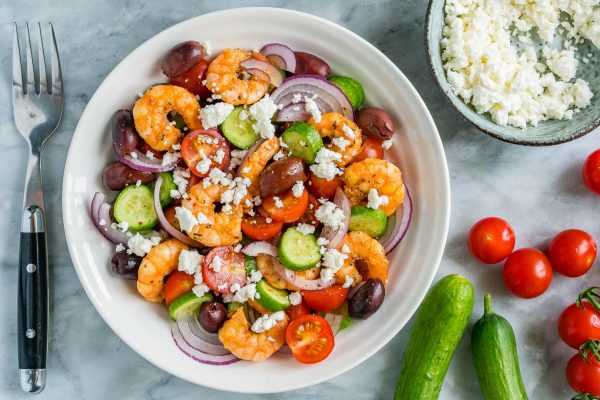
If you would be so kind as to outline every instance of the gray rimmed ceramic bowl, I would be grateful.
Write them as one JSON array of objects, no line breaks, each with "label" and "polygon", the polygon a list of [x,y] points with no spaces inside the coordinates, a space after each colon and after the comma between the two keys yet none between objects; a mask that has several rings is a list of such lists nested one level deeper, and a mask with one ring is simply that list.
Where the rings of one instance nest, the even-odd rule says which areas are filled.
[{"label": "gray rimmed ceramic bowl", "polygon": [[535,127],[530,126],[525,130],[509,126],[501,126],[493,122],[488,114],[478,114],[472,106],[465,104],[461,98],[455,94],[447,80],[441,57],[441,48],[440,44],[444,23],[444,10],[445,0],[430,0],[427,11],[425,30],[425,42],[428,62],[435,81],[449,102],[461,115],[466,120],[482,131],[493,137],[506,142],[523,145],[537,146],[554,145],[567,142],[587,134],[600,125],[600,52],[592,43],[587,40],[579,46],[579,54],[593,53],[588,64],[579,63],[577,77],[586,80],[594,95],[589,106],[574,115],[571,120],[549,120],[541,122]]}]

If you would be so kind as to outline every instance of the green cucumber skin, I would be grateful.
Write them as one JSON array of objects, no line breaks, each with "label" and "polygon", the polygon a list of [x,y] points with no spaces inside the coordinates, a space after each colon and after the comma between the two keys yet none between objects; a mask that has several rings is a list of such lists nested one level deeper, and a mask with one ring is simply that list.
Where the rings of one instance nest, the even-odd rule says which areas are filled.
[{"label": "green cucumber skin", "polygon": [[506,400],[524,400],[528,399],[521,376],[515,336],[511,325],[505,318],[492,312],[490,304],[490,310],[486,312],[482,318],[476,322],[472,332],[471,341],[472,352],[477,373],[484,399],[489,400],[501,399]]},{"label": "green cucumber skin", "polygon": [[470,318],[473,309],[474,299],[474,290],[472,284],[465,278],[458,275],[448,275],[436,283],[427,295],[417,311],[415,324],[404,357],[395,395],[396,400],[429,400],[438,399],[442,384],[451,360]]}]

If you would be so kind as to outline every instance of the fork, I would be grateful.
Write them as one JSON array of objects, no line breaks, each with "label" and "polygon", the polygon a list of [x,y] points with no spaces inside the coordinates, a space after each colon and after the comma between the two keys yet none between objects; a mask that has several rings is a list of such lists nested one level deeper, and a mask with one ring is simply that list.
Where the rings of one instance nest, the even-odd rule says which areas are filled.
[{"label": "fork", "polygon": [[18,361],[21,388],[28,393],[40,393],[45,387],[48,325],[48,265],[45,222],[45,211],[40,158],[42,146],[59,125],[63,110],[63,90],[61,69],[53,26],[50,23],[50,81],[47,80],[43,38],[41,26],[38,22],[38,74],[35,76],[30,36],[29,23],[26,24],[26,45],[25,83],[23,79],[21,52],[17,25],[15,22],[13,36],[13,72],[12,95],[13,114],[16,127],[28,144],[29,154],[25,180],[24,204],[21,222],[17,311],[18,315]]}]

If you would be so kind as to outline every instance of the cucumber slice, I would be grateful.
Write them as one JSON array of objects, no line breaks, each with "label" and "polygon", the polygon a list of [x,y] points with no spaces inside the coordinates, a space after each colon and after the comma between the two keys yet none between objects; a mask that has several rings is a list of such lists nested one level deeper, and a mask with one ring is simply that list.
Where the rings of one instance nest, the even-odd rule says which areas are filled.
[{"label": "cucumber slice", "polygon": [[131,185],[122,190],[116,200],[113,209],[115,220],[119,223],[124,221],[129,224],[129,232],[138,232],[152,229],[157,224],[157,216],[154,210],[153,203],[153,192],[148,186],[142,185],[139,186]]},{"label": "cucumber slice", "polygon": [[294,227],[287,229],[280,241],[278,252],[278,257],[286,268],[295,271],[300,271],[312,268],[320,261],[321,257],[319,246],[314,235],[310,234],[306,235],[301,233]]},{"label": "cucumber slice", "polygon": [[240,119],[240,114],[245,107],[239,106],[233,110],[220,126],[223,135],[235,146],[241,149],[248,149],[259,137],[259,133],[254,130],[252,121],[248,118],[244,119],[245,120]]},{"label": "cucumber slice", "polygon": [[[174,182],[173,176],[171,172],[163,172],[158,174],[162,178],[162,182],[159,195],[160,202],[161,208],[165,208],[171,204],[172,200],[170,193],[171,190],[176,190],[177,188]],[[155,182],[152,186],[152,190],[154,191]]]},{"label": "cucumber slice", "polygon": [[281,137],[284,143],[288,145],[288,150],[295,156],[299,157],[309,164],[313,164],[315,160],[316,155],[320,149],[324,147],[322,139],[316,129],[311,125],[305,122],[296,122],[289,127],[282,135]]},{"label": "cucumber slice", "polygon": [[346,95],[349,99],[354,109],[359,110],[363,104],[365,99],[365,95],[364,90],[359,82],[352,78],[344,76],[333,76],[328,79],[341,89]]},{"label": "cucumber slice", "polygon": [[201,297],[197,297],[193,292],[189,292],[180,296],[173,301],[169,307],[169,314],[172,319],[175,320],[180,317],[198,312],[202,304],[213,300],[213,295],[209,292],[205,294]]},{"label": "cucumber slice", "polygon": [[187,126],[183,117],[183,116],[178,113],[174,112],[170,112],[167,116],[167,118],[171,123],[175,122],[174,126],[181,131]]},{"label": "cucumber slice", "polygon": [[381,236],[386,231],[387,225],[387,217],[384,212],[378,209],[374,209],[363,206],[355,206],[351,208],[351,213],[349,225],[349,231],[362,231],[375,238]]},{"label": "cucumber slice", "polygon": [[274,288],[263,279],[257,283],[256,290],[260,297],[257,297],[256,301],[262,306],[268,310],[274,312],[283,310],[291,305],[289,301],[288,294],[286,290]]},{"label": "cucumber slice", "polygon": [[349,316],[347,315],[345,316],[344,316],[340,324],[339,331],[340,331],[349,327],[353,324],[354,320]]},{"label": "cucumber slice", "polygon": [[254,257],[252,257],[244,254],[245,262],[245,267],[246,275],[249,276],[252,272],[258,270],[256,260]]},{"label": "cucumber slice", "polygon": [[245,306],[245,304],[238,302],[233,301],[229,303],[227,303],[227,313],[230,314],[231,314],[236,311],[236,310]]}]

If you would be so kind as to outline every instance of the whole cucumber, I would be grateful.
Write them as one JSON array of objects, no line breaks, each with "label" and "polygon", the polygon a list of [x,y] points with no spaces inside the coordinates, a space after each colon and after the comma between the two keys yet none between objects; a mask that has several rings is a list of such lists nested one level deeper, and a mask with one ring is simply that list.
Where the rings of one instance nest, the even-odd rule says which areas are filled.
[{"label": "whole cucumber", "polygon": [[484,298],[484,315],[475,325],[472,332],[471,343],[472,351],[479,382],[485,399],[492,400],[498,399],[509,400],[524,400],[528,399],[522,380],[519,363],[514,332],[509,322],[501,316],[493,313],[491,294],[486,294]]},{"label": "whole cucumber", "polygon": [[444,378],[453,355],[467,325],[473,308],[474,298],[474,292],[472,284],[464,277],[457,275],[449,275],[437,282],[430,291],[417,311],[415,324],[404,357],[395,395],[395,400],[432,400],[438,398]]}]

